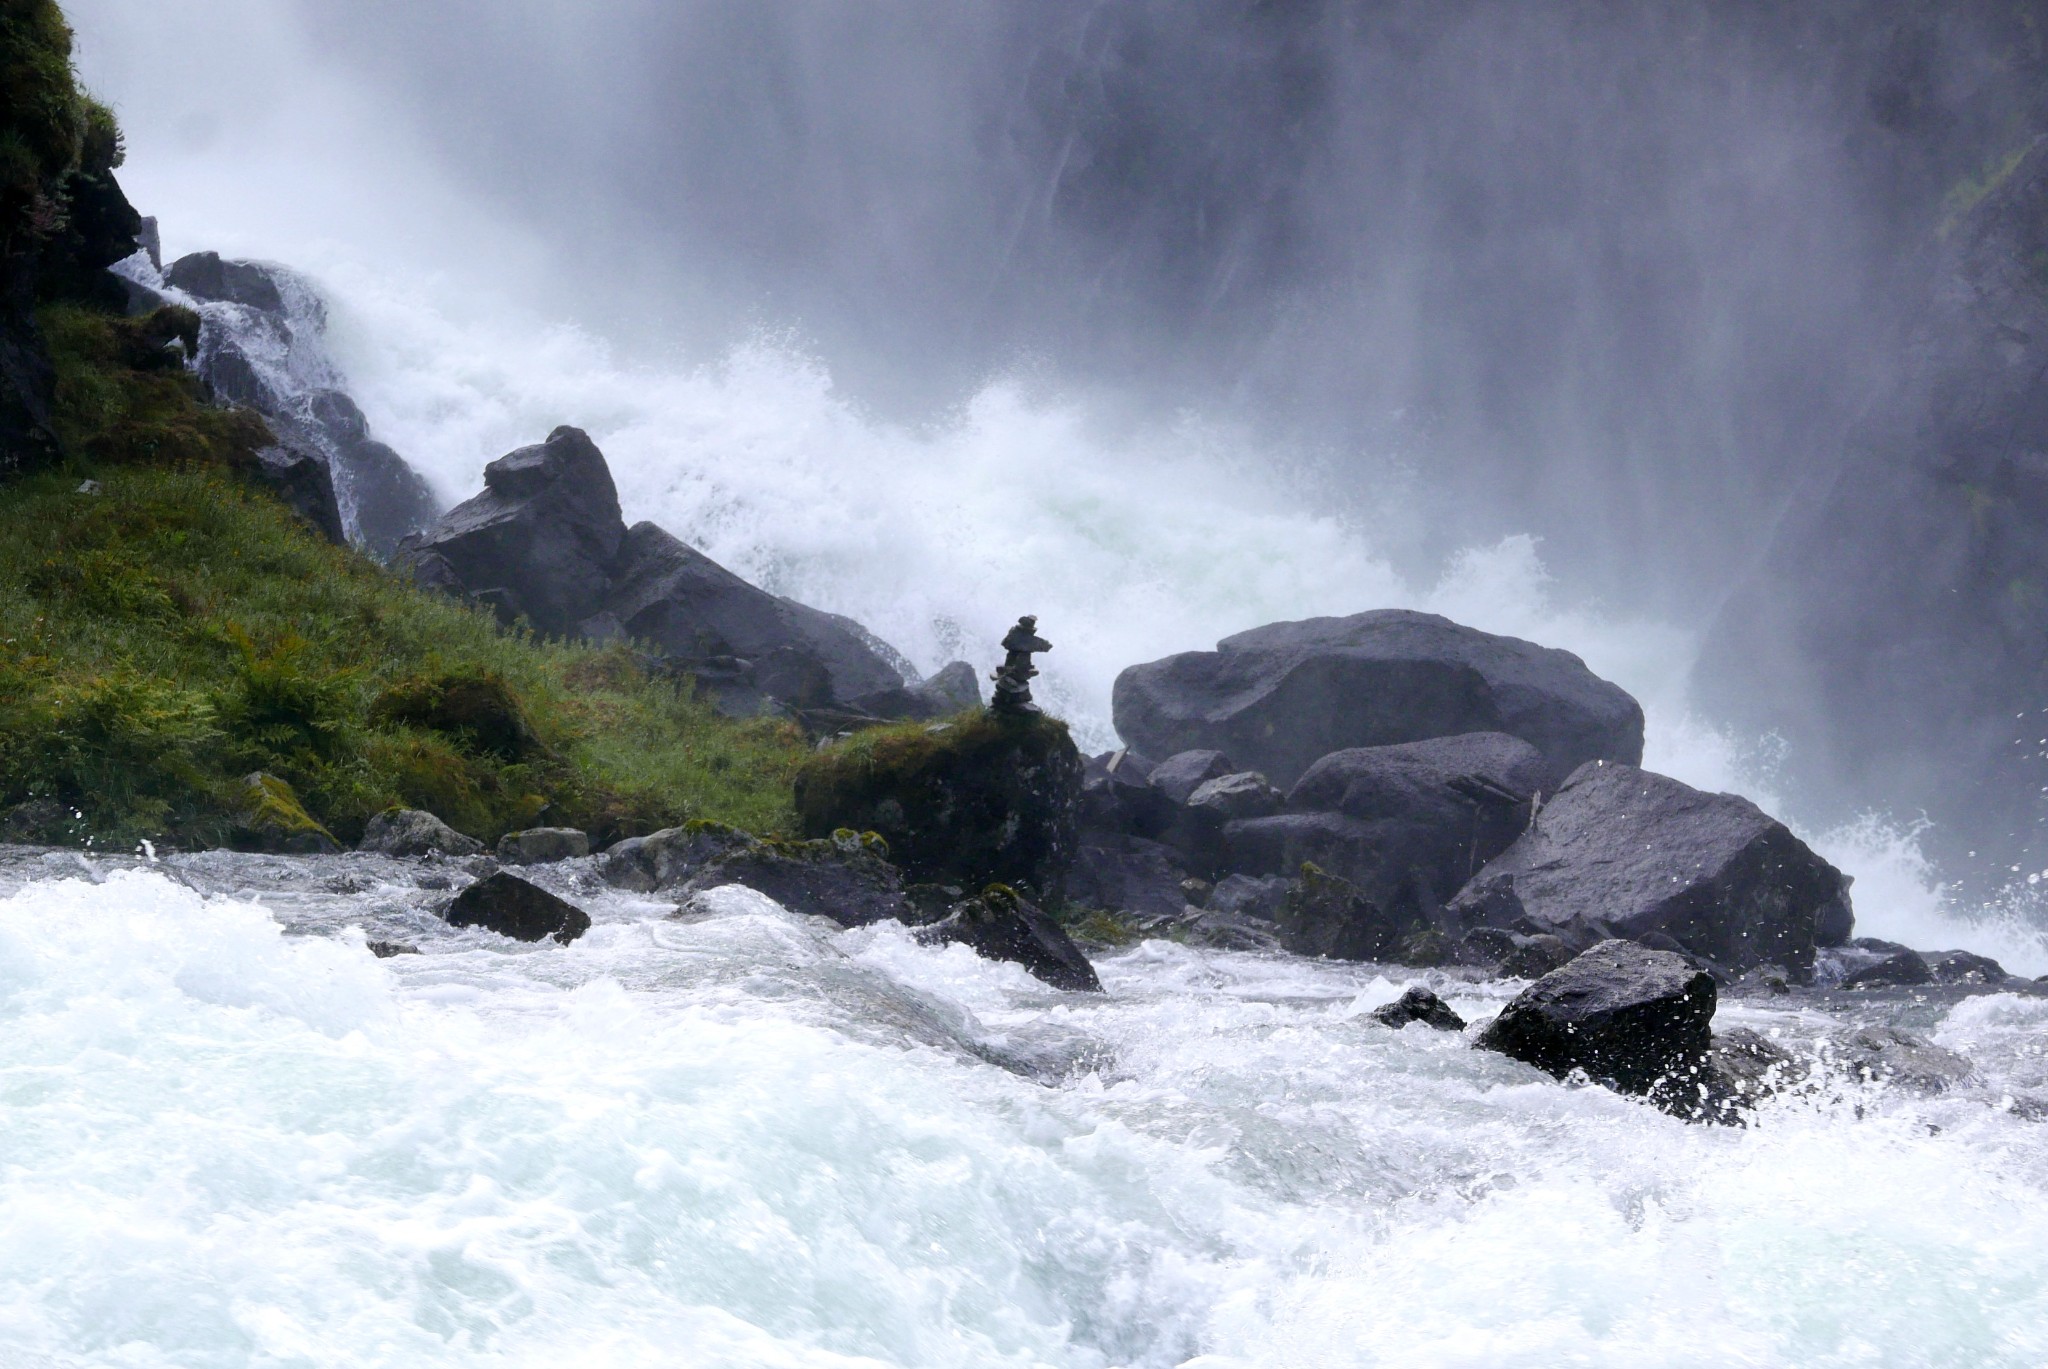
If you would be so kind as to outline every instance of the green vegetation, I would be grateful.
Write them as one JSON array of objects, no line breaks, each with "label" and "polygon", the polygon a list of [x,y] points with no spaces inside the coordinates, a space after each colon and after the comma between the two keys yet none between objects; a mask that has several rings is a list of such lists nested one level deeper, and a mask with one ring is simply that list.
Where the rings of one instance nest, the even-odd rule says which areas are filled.
[{"label": "green vegetation", "polygon": [[542,821],[584,827],[602,839],[704,817],[758,830],[787,828],[790,777],[805,751],[792,727],[723,720],[679,683],[648,677],[628,649],[545,644],[502,629],[487,615],[411,589],[358,554],[328,545],[223,465],[97,467],[100,493],[78,493],[81,470],[25,478],[0,493],[0,813],[41,798],[85,817],[45,836],[208,844],[247,838],[247,775],[259,770],[287,782],[313,822],[353,841],[369,817],[393,803],[426,808],[483,840]]},{"label": "green vegetation", "polygon": [[81,161],[89,132],[97,131],[110,154],[118,154],[118,137],[110,114],[78,91],[71,68],[71,33],[55,0],[0,0],[0,252],[16,251],[27,236],[51,232],[62,211],[50,188]]}]

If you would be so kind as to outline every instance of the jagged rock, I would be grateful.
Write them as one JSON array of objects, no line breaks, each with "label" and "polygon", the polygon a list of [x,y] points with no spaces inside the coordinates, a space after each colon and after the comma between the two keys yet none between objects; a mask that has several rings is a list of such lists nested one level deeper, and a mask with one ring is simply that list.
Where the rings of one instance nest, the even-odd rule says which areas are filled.
[{"label": "jagged rock", "polygon": [[954,660],[913,687],[913,691],[926,699],[934,716],[943,716],[983,706],[984,701],[977,672],[969,662]]},{"label": "jagged rock", "polygon": [[331,454],[329,461],[347,487],[358,534],[365,548],[380,559],[390,559],[403,538],[428,528],[440,514],[440,505],[427,481],[388,445],[373,438],[361,410],[347,394],[334,390],[314,390],[292,406],[291,414],[300,417]]},{"label": "jagged rock", "polygon": [[1152,768],[1148,776],[1148,782],[1174,805],[1185,805],[1196,790],[1209,781],[1237,772],[1239,768],[1221,751],[1196,749],[1176,752]]},{"label": "jagged rock", "polygon": [[613,885],[638,892],[652,892],[679,884],[707,862],[733,849],[756,845],[756,837],[724,824],[694,820],[682,826],[661,830],[646,836],[625,839],[608,848],[599,866],[599,875]]},{"label": "jagged rock", "polygon": [[2001,986],[2012,978],[2000,963],[1991,958],[1961,950],[1928,953],[1922,957],[1936,983],[1947,985],[1972,985]]},{"label": "jagged rock", "polygon": [[455,831],[433,814],[422,810],[393,809],[370,818],[357,850],[397,857],[414,857],[435,854],[466,856],[482,854],[485,848],[481,842]]},{"label": "jagged rock", "polygon": [[1681,1109],[1697,1106],[1711,1038],[1710,1024],[1718,998],[1713,980],[1675,955],[1612,939],[1599,944],[1525,988],[1479,1035],[1475,1045],[1504,1053],[1562,1079],[1577,1069],[1618,1092],[1650,1096],[1662,1105]]},{"label": "jagged rock", "polygon": [[1903,950],[1848,974],[1843,981],[1843,987],[1852,989],[1924,985],[1934,982],[1934,977],[1926,961],[1912,950]]},{"label": "jagged rock", "polygon": [[1942,1093],[1967,1079],[1974,1072],[1969,1060],[1902,1029],[1879,1025],[1842,1034],[1831,1040],[1825,1060],[1857,1082],[1882,1083],[1921,1094]]},{"label": "jagged rock", "polygon": [[215,251],[191,253],[175,262],[164,272],[165,283],[200,299],[233,303],[266,313],[277,314],[284,312],[285,302],[274,269],[262,263],[225,260]]},{"label": "jagged rock", "polygon": [[1065,898],[1070,906],[1142,915],[1170,917],[1178,915],[1185,902],[1182,885],[1187,876],[1170,847],[1141,838],[1109,834],[1082,841],[1075,861],[1067,876]]},{"label": "jagged rock", "polygon": [[512,616],[524,616],[543,632],[565,636],[595,610],[609,585],[624,533],[616,491],[603,455],[582,431],[565,425],[554,430],[545,443],[516,450],[485,467],[485,491],[453,509],[431,529],[406,543],[400,560],[430,552],[439,558],[471,594],[498,590],[500,608]]},{"label": "jagged rock", "polygon": [[1793,1054],[1753,1029],[1739,1027],[1713,1033],[1704,1073],[1706,1093],[1702,1112],[1718,1121],[1738,1121],[1741,1113],[1784,1089],[1804,1082],[1811,1070]]},{"label": "jagged rock", "polygon": [[1436,994],[1420,986],[1410,986],[1396,1002],[1384,1005],[1369,1014],[1375,1021],[1396,1029],[1419,1021],[1435,1030],[1462,1031],[1466,1025],[1465,1021]]},{"label": "jagged rock", "polygon": [[1449,914],[1464,924],[1557,935],[1577,949],[1609,936],[1668,935],[1688,950],[1739,972],[1760,964],[1780,964],[1804,983],[1814,968],[1814,929],[1831,903],[1847,898],[1844,876],[1745,798],[1696,790],[1675,780],[1621,764],[1593,763],[1579,769],[1511,848],[1481,870],[1449,905]]},{"label": "jagged rock", "polygon": [[1552,784],[1593,758],[1639,762],[1644,728],[1641,709],[1625,692],[1593,675],[1575,655],[1459,626],[1441,617],[1398,609],[1275,624],[1223,639],[1214,652],[1190,652],[1127,669],[1117,678],[1112,699],[1117,730],[1130,745],[1158,754],[1214,747],[1283,784],[1292,784],[1318,759],[1335,751],[1492,730],[1520,737],[1542,752]]},{"label": "jagged rock", "polygon": [[588,834],[573,828],[552,827],[531,829],[510,833],[500,838],[495,851],[497,859],[507,864],[522,865],[549,863],[585,856],[591,852]]},{"label": "jagged rock", "polygon": [[1295,954],[1345,960],[1388,960],[1404,936],[1416,929],[1393,918],[1355,885],[1310,863],[1302,865],[1299,879],[1289,891],[1275,925],[1283,947]]},{"label": "jagged rock", "polygon": [[235,843],[243,849],[298,854],[334,854],[342,849],[329,830],[308,814],[290,783],[261,771],[243,777]]},{"label": "jagged rock", "polygon": [[592,924],[587,913],[548,891],[509,872],[499,871],[476,881],[457,895],[442,915],[451,926],[461,927],[478,926],[518,940],[533,942],[550,937],[565,945],[580,937]]},{"label": "jagged rock", "polygon": [[898,870],[887,857],[887,847],[871,833],[863,835],[847,831],[829,839],[794,842],[760,841],[734,844],[705,860],[680,886],[683,896],[730,884],[740,884],[766,895],[795,913],[826,917],[848,928],[885,920],[918,921],[916,910],[906,897]]},{"label": "jagged rock", "polygon": [[693,670],[723,708],[736,713],[755,712],[770,698],[801,708],[849,700],[903,687],[902,674],[869,645],[869,635],[853,621],[784,599],[753,586],[653,524],[641,522],[626,532],[619,551],[617,575],[601,603],[591,603],[584,616],[601,610],[614,615],[631,637],[657,645],[679,669]]},{"label": "jagged rock", "polygon": [[347,545],[347,540],[330,473],[326,465],[311,455],[287,446],[271,446],[259,450],[257,473],[261,480],[284,503],[329,541],[337,545]]},{"label": "jagged rock", "polygon": [[1058,924],[1027,900],[999,884],[958,905],[941,920],[919,929],[915,938],[924,945],[965,944],[985,959],[1016,963],[1055,988],[1072,991],[1101,992],[1101,984],[1091,964]]},{"label": "jagged rock", "polygon": [[913,881],[974,887],[997,882],[1026,888],[1036,897],[1059,899],[1076,850],[1082,762],[1064,723],[1038,715],[1000,715],[987,711],[941,729],[911,725],[867,731],[812,757],[795,777],[795,806],[802,831],[815,837],[843,828],[879,832]]}]

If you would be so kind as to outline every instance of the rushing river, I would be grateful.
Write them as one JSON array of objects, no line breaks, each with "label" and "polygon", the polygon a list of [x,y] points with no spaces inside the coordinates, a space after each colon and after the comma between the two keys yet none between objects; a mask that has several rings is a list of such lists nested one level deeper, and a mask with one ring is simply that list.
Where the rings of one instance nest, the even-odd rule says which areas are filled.
[{"label": "rushing river", "polygon": [[[595,928],[575,945],[530,947],[438,923],[433,906],[473,876],[461,862],[200,855],[149,862],[0,847],[0,1362],[10,1366],[1204,1366],[2027,1366],[2048,1364],[2048,1132],[2027,1101],[2048,1092],[2048,998],[1724,1001],[1716,1025],[1748,1024],[1801,1050],[1846,1019],[1897,1021],[1970,1058],[1975,1077],[1939,1097],[1851,1084],[1766,1104],[1746,1130],[1688,1125],[1594,1087],[1568,1087],[1421,1025],[1393,1032],[1365,1016],[1413,980],[1433,982],[1467,1019],[1484,1019],[1517,987],[1152,942],[1098,957],[1105,995],[1064,995],[960,948],[920,949],[895,925],[844,932],[732,887],[690,906],[608,891],[580,861],[538,875],[592,911]],[[365,939],[409,942],[424,953],[374,959]]]}]

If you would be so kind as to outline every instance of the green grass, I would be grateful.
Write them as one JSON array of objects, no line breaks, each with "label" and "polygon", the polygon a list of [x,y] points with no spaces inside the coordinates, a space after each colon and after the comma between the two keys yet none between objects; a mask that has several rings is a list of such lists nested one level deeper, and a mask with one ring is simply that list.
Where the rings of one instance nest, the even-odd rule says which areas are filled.
[{"label": "green grass", "polygon": [[[790,778],[806,751],[790,726],[725,720],[675,682],[648,677],[629,650],[543,643],[502,629],[487,615],[413,589],[362,556],[319,540],[280,505],[221,465],[99,466],[100,494],[79,494],[80,470],[29,478],[0,489],[0,811],[40,797],[85,815],[75,834],[108,846],[142,839],[206,845],[233,839],[246,800],[242,777],[260,769],[290,782],[312,817],[352,841],[370,816],[394,803],[427,808],[480,839],[541,822],[583,826],[603,839],[704,817],[763,832],[788,829]],[[502,698],[523,722],[530,743],[514,746],[466,716],[419,705],[451,691]]]}]

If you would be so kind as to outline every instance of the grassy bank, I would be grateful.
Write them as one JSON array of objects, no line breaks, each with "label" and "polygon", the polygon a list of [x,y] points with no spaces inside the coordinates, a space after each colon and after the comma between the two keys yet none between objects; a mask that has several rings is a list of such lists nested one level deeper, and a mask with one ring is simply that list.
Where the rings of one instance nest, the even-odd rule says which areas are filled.
[{"label": "grassy bank", "polygon": [[[99,493],[78,493],[83,467],[0,486],[0,820],[15,809],[17,834],[127,846],[142,838],[197,845],[233,841],[244,820],[246,774],[262,770],[288,781],[313,817],[348,841],[371,815],[392,804],[425,807],[482,839],[539,822],[581,826],[608,837],[704,816],[758,830],[787,828],[790,778],[805,750],[791,727],[724,720],[672,682],[647,677],[628,651],[542,643],[504,630],[486,615],[414,590],[358,554],[328,545],[224,463],[94,465]],[[59,807],[58,831],[19,832],[22,823],[48,825]]]}]

